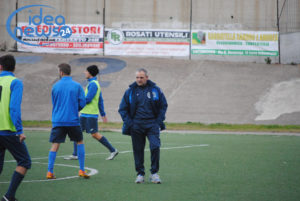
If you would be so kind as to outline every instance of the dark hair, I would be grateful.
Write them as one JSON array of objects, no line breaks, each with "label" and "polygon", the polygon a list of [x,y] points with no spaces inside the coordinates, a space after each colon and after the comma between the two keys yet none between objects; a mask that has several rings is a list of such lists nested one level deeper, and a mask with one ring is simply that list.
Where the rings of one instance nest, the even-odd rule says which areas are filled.
[{"label": "dark hair", "polygon": [[71,73],[71,66],[69,64],[63,63],[58,65],[59,70],[65,74],[66,75],[70,75]]},{"label": "dark hair", "polygon": [[87,66],[87,70],[93,77],[96,76],[99,72],[99,70],[97,66],[96,65],[92,65],[88,67]]},{"label": "dark hair", "polygon": [[16,60],[15,59],[13,55],[7,54],[9,55],[5,55],[1,57],[0,58],[0,64],[3,68],[3,70],[8,71],[9,71],[13,72],[15,69]]}]

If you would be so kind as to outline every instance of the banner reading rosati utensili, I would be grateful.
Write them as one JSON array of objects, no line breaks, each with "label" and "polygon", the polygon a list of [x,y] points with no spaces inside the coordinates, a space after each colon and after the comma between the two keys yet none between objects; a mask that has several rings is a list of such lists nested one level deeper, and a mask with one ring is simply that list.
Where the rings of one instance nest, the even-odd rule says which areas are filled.
[{"label": "banner reading rosati utensili", "polygon": [[208,30],[193,30],[191,36],[191,42],[192,40],[191,49],[191,55],[212,55],[247,56],[278,56],[278,32],[260,31],[232,31]]},{"label": "banner reading rosati utensili", "polygon": [[[59,27],[54,27],[51,25],[42,24],[34,27],[33,26],[34,34],[30,35],[26,34],[22,34],[20,30],[17,30],[17,35],[20,40],[32,44],[39,44],[35,46],[29,45],[22,43],[17,43],[18,51],[32,52],[49,53],[67,53],[90,54],[103,54],[103,37],[104,33],[103,29],[103,25],[95,24],[65,24],[71,28],[72,32],[67,38],[57,37],[58,34],[62,34]],[[26,27],[30,27],[28,23],[23,23],[21,22],[17,24],[22,30],[26,30]]]},{"label": "banner reading rosati utensili", "polygon": [[105,30],[105,48],[104,46],[105,55],[120,55],[143,56],[179,56],[177,57],[189,56],[190,34],[189,30],[159,30],[149,29],[145,30],[137,29],[114,29],[110,28]]}]

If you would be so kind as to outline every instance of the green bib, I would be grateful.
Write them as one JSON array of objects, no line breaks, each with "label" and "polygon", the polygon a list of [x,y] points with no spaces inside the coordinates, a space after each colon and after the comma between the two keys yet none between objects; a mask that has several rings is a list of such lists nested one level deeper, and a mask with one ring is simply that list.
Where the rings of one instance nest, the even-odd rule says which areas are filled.
[{"label": "green bib", "polygon": [[16,132],[16,130],[15,126],[14,126],[10,116],[9,105],[10,105],[11,89],[10,89],[12,81],[17,78],[11,76],[2,76],[4,77],[0,77],[0,111],[1,117],[0,126],[0,130],[8,130],[14,132]]},{"label": "green bib", "polygon": [[101,90],[100,86],[98,82],[99,81],[94,80],[93,81],[89,83],[85,90],[85,97],[88,93],[88,87],[90,83],[94,82],[97,86],[98,87],[96,95],[94,97],[91,102],[84,107],[80,112],[86,114],[96,114],[96,116],[99,112],[98,104],[99,100],[99,98]]}]

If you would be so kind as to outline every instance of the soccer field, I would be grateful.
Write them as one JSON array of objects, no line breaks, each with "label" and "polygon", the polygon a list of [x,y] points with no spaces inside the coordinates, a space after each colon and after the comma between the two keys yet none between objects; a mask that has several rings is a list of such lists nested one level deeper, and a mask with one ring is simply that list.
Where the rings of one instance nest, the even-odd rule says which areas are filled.
[{"label": "soccer field", "polygon": [[[77,177],[78,169],[78,161],[69,161],[63,160],[63,156],[71,154],[72,150],[72,143],[68,141],[60,147],[54,170],[57,180],[45,180],[47,170],[48,152],[50,148],[49,137],[49,132],[43,131],[26,131],[27,138],[26,142],[33,161],[32,168],[28,173],[17,192],[16,197],[21,201],[116,201],[232,201],[287,201],[300,200],[300,137],[292,136],[231,135],[222,134],[216,135],[187,134],[165,133],[161,134],[162,145],[161,152],[160,174],[163,184],[153,184],[148,181],[150,165],[150,153],[146,144],[145,161],[146,175],[147,181],[143,184],[135,184],[134,181],[136,176],[130,138],[115,132],[107,132],[103,133],[121,153],[112,161],[104,160],[109,154],[106,148],[86,134],[84,136],[86,147],[86,166],[90,174],[95,174],[88,180]],[[0,177],[0,194],[3,195],[7,190],[9,181],[16,163],[12,161],[11,155],[7,152],[3,171]]]}]

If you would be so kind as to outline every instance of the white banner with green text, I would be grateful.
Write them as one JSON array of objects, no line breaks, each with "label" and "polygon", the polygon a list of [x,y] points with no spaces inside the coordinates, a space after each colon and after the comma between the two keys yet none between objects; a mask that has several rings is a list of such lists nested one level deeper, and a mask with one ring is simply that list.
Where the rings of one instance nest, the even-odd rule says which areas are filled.
[{"label": "white banner with green text", "polygon": [[278,56],[278,32],[260,31],[232,31],[210,30],[192,30],[191,39],[191,55],[217,55],[240,56]]}]

